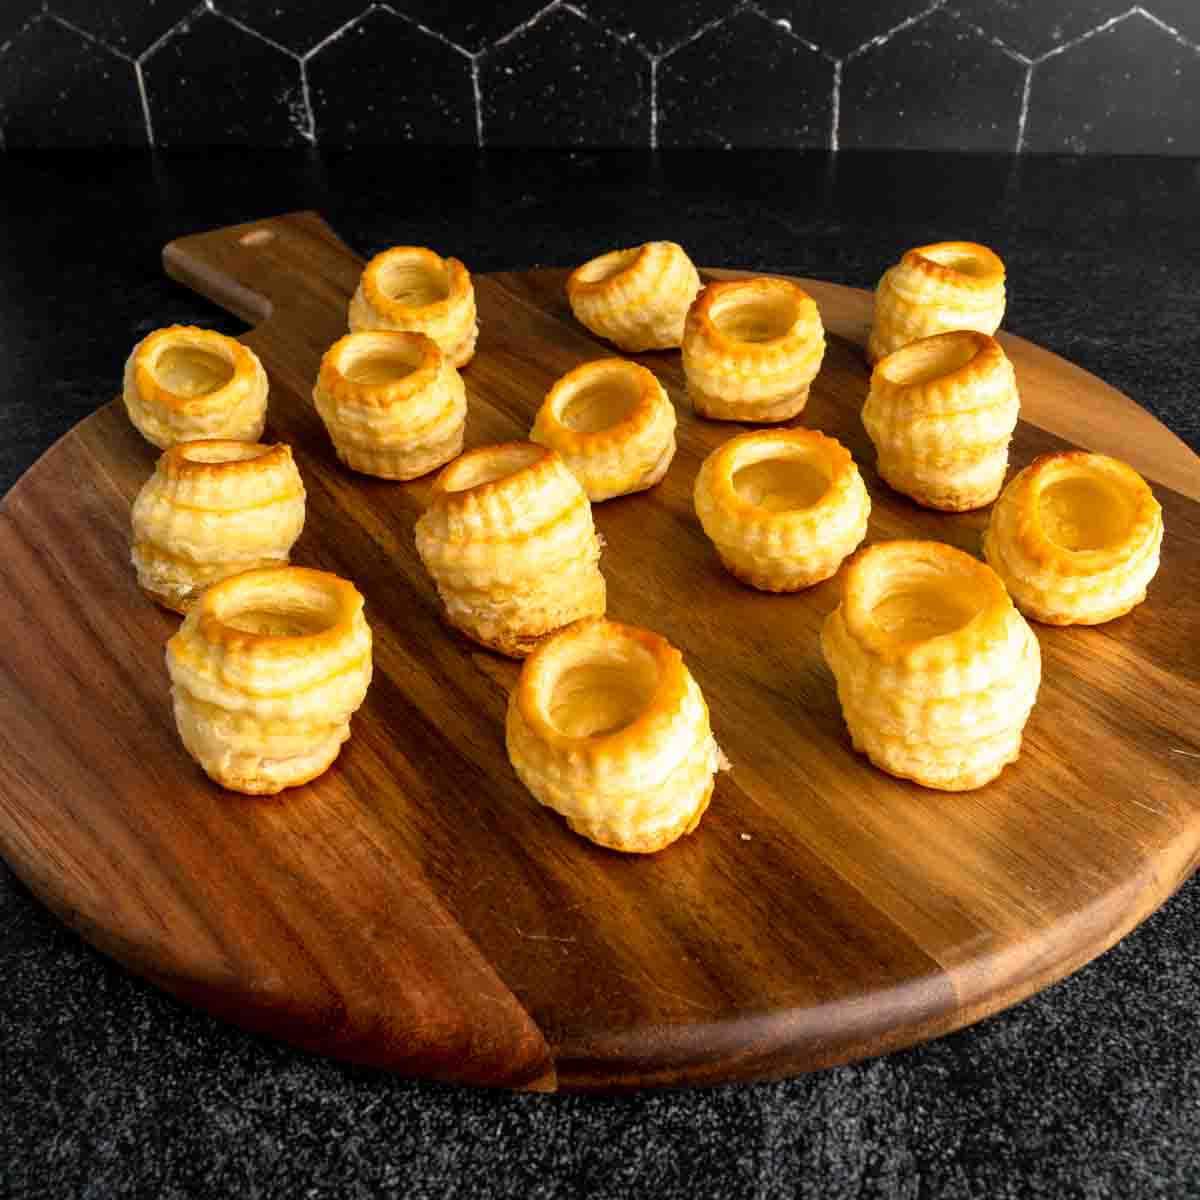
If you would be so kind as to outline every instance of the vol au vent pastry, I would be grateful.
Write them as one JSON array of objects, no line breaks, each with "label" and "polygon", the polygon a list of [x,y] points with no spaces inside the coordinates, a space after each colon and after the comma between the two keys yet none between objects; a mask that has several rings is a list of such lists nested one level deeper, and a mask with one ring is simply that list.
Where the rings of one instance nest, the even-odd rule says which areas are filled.
[{"label": "vol au vent pastry", "polygon": [[132,559],[142,591],[165,607],[186,614],[206,587],[229,576],[255,567],[284,565],[305,521],[305,490],[288,444],[267,445],[229,440],[202,440],[177,444],[161,454],[154,471],[137,496],[132,507]]},{"label": "vol au vent pastry", "polygon": [[584,263],[570,274],[566,286],[569,304],[576,318],[596,335],[612,342],[622,350],[630,353],[679,347],[685,315],[701,285],[698,272],[683,248],[674,242],[658,241],[631,248],[616,250]]},{"label": "vol au vent pastry", "polygon": [[821,638],[824,655],[836,679],[839,700],[854,746],[882,770],[932,788],[953,791],[975,788],[987,783],[1019,755],[1022,732],[1040,684],[1039,641],[1012,603],[999,577],[986,564],[949,545],[924,541],[879,542],[859,553],[845,569],[843,602],[826,618]]},{"label": "vol au vent pastry", "polygon": [[831,576],[865,536],[870,508],[869,496],[851,455],[837,440],[812,429],[794,428],[752,431],[735,437],[711,453],[703,462],[694,485],[694,504],[701,523],[727,569],[742,581],[763,591],[780,592],[802,590]]},{"label": "vol au vent pastry", "polygon": [[1009,444],[1019,413],[1019,399],[1013,368],[996,339],[973,330],[958,330],[919,339],[880,359],[874,368],[861,420],[878,452],[878,473],[889,485],[927,507],[947,511],[966,511],[989,504],[999,494],[1007,469]]},{"label": "vol au vent pastry", "polygon": [[509,702],[506,726],[507,753],[519,778],[539,802],[564,816],[572,830],[605,847],[637,853],[656,852],[695,828],[710,801],[716,773],[725,764],[711,731],[707,706],[679,651],[655,632],[598,618],[578,621],[546,641],[526,660]]},{"label": "vol au vent pastry", "polygon": [[419,332],[435,340],[454,367],[464,367],[474,354],[478,331],[476,303],[472,278],[463,263],[455,258],[444,258],[425,247],[401,246],[385,250],[368,261],[349,306],[348,321],[350,330],[395,330]]},{"label": "vol au vent pastry", "polygon": [[123,401],[132,423],[147,440],[162,449],[184,441],[218,438],[257,442],[263,432],[269,391],[267,376],[255,353],[235,339],[216,332],[189,326],[172,326],[152,332],[135,346],[124,367]]},{"label": "vol au vent pastry", "polygon": [[676,414],[666,392],[652,372],[628,360],[613,358],[584,363],[565,374],[551,388],[537,414],[529,440],[556,449],[593,502],[650,488],[662,479],[675,453]]},{"label": "vol au vent pastry", "polygon": [[176,721],[184,746],[210,777],[225,788],[249,794],[270,794],[311,781],[330,766],[350,734],[350,718],[363,702],[372,674],[372,637],[363,613],[363,598],[352,584],[331,573],[287,566],[248,571],[221,581],[205,592],[165,648]]},{"label": "vol au vent pastry", "polygon": [[708,418],[759,423],[781,421],[796,416],[806,405],[811,384],[819,370],[825,350],[824,328],[816,303],[801,287],[789,280],[770,276],[708,283],[688,312],[681,349],[688,394],[697,413]]},{"label": "vol au vent pastry", "polygon": [[605,613],[606,585],[598,565],[600,547],[586,493],[556,451],[528,442],[512,442],[470,450],[445,467],[435,481],[429,506],[415,524],[416,548],[441,597],[449,623],[477,642],[510,657],[524,658],[543,637],[582,617]]},{"label": "vol au vent pastry", "polygon": [[1098,624],[1127,613],[1145,598],[1146,588],[1158,569],[1163,527],[1160,507],[1146,481],[1130,465],[1105,455],[1074,451],[1043,455],[1014,477],[995,504],[983,542],[984,555],[1003,580],[1017,606],[1029,617],[1049,625]]},{"label": "vol au vent pastry", "polygon": [[314,405],[326,426],[341,461],[354,470],[387,479],[410,480],[442,466],[461,452],[467,406],[465,388],[460,374],[432,339],[420,333],[387,330],[352,332],[339,340],[323,355],[313,393]]},{"label": "vol au vent pastry", "polygon": [[1004,263],[991,249],[973,242],[949,241],[909,249],[882,277],[875,292],[873,325],[866,350],[872,362],[917,339],[955,329],[972,329],[993,335],[1003,319],[1006,300]]}]

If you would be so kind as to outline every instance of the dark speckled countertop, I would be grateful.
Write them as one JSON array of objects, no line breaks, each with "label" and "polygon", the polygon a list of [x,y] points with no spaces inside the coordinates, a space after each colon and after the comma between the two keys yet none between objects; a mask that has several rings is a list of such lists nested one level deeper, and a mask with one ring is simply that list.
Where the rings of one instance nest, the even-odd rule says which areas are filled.
[{"label": "dark speckled countertop", "polygon": [[[414,1082],[321,1060],[230,1028],[182,1006],[106,960],[54,921],[0,862],[0,1196],[556,1197],[560,1196],[1179,1197],[1200,1195],[1200,956],[1194,950],[1200,895],[1194,879],[1127,939],[1070,978],[978,1026],[897,1055],[778,1083],[610,1098],[512,1096]],[[174,236],[296,209],[315,208],[361,253],[408,241],[455,253],[476,271],[577,262],[611,246],[663,236],[682,242],[698,263],[778,270],[869,287],[906,246],[962,236],[995,246],[1007,263],[1011,290],[1006,327],[1074,361],[1136,398],[1195,448],[1200,447],[1200,338],[1200,165],[1191,161],[773,153],[573,154],[428,153],[379,149],[323,155],[235,152],[177,157],[65,155],[0,159],[7,216],[0,231],[1,491],[62,433],[115,394],[127,350],[152,327],[188,321],[239,333],[239,323],[163,277],[158,252]]]}]

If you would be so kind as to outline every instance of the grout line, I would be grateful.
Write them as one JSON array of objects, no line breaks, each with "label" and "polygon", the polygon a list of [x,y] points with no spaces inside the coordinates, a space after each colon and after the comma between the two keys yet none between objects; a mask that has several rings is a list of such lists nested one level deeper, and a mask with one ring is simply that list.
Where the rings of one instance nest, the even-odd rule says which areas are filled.
[{"label": "grout line", "polygon": [[946,0],[936,0],[925,9],[850,51],[845,56],[842,62],[848,62],[869,50],[883,45],[889,41],[897,34],[921,22],[938,10],[944,7]]},{"label": "grout line", "polygon": [[425,25],[408,14],[398,10],[389,3],[377,3],[369,6],[356,20],[360,20],[373,10],[386,12],[404,21],[428,36],[451,48],[461,55],[472,61],[478,56],[450,39],[440,32]]},{"label": "grout line", "polygon": [[156,145],[151,114],[142,66],[140,61],[134,61],[133,66],[139,93],[148,145],[152,150]]},{"label": "grout line", "polygon": [[1181,34],[1179,30],[1170,25],[1155,14],[1138,5],[1131,11],[1141,16],[1160,28],[1182,45],[1194,51],[1200,52],[1200,45]]},{"label": "grout line", "polygon": [[1125,12],[1114,17],[1077,37],[1059,45],[1032,61],[1040,63],[1057,56],[1123,22],[1138,12],[1138,7],[1134,6]]},{"label": "grout line", "polygon": [[981,27],[964,18],[956,8],[948,8],[944,10],[957,22],[1023,66],[1028,66],[1034,61],[1022,53],[1010,47],[998,37],[990,33]]},{"label": "grout line", "polygon": [[815,43],[804,37],[794,32],[790,20],[783,18],[776,18],[764,10],[758,3],[750,2],[747,6],[747,10],[765,20],[780,30],[788,37],[831,62],[837,62],[835,57]]},{"label": "grout line", "polygon": [[1034,63],[1028,63],[1026,67],[1018,119],[1016,143],[1014,153],[1019,154],[1024,152],[1025,135],[1034,67]]},{"label": "grout line", "polygon": [[536,25],[562,4],[563,0],[551,0],[530,17],[510,30],[499,38],[495,40],[489,48],[493,50],[509,42],[520,34]]},{"label": "grout line", "polygon": [[650,64],[650,87],[649,96],[650,104],[649,121],[649,148],[655,151],[658,147],[658,125],[659,121],[658,102],[658,60],[651,57]]},{"label": "grout line", "polygon": [[301,85],[301,94],[303,105],[303,114],[306,120],[307,128],[298,130],[311,145],[317,145],[317,137],[314,111],[312,105],[306,62],[301,57],[298,61]]},{"label": "grout line", "polygon": [[303,65],[310,58],[330,44],[338,40],[354,26],[363,20],[373,9],[378,8],[395,13],[389,6],[368,4],[363,11],[342,24],[300,56],[300,61]]},{"label": "grout line", "polygon": [[478,56],[471,56],[471,78],[475,109],[476,144],[479,149],[484,148],[483,111],[482,92]]},{"label": "grout line", "polygon": [[206,10],[206,5],[201,3],[187,13],[161,35],[136,57],[135,62],[140,65],[160,49],[162,45],[176,33],[187,29],[194,20]]},{"label": "grout line", "polygon": [[656,56],[640,39],[634,32],[619,32],[603,24],[600,20],[567,0],[562,5],[563,9],[585,22],[605,35],[609,39],[621,45],[631,46],[639,53],[649,60],[653,60]]},{"label": "grout line", "polygon": [[738,15],[748,7],[747,0],[741,0],[728,12],[709,21],[675,44],[656,56],[656,61],[661,62],[697,40],[712,30]]},{"label": "grout line", "polygon": [[0,55],[4,54],[15,41],[34,26],[44,21],[48,15],[44,12],[34,14],[22,23],[8,40],[0,44]]},{"label": "grout line", "polygon": [[90,44],[99,46],[125,62],[134,62],[133,58],[126,52],[110,45],[88,31],[77,26],[68,20],[50,12],[48,19],[52,22],[76,34]]},{"label": "grout line", "polygon": [[842,74],[843,62],[835,59],[831,98],[831,119],[829,149],[834,153],[838,152],[840,145],[840,119]]},{"label": "grout line", "polygon": [[244,32],[254,38],[284,54],[291,59],[299,63],[302,57],[265,34],[264,34],[234,17],[212,7],[213,0],[204,0],[210,12],[223,21]]}]

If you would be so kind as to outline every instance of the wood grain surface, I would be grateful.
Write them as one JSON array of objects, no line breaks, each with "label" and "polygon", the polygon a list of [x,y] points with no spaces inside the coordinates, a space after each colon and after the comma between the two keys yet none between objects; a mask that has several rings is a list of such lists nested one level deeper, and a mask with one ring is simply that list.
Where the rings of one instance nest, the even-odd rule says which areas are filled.
[{"label": "wood grain surface", "polygon": [[[659,488],[596,506],[611,615],[661,632],[679,647],[708,699],[717,736],[731,763],[697,832],[654,857],[625,857],[585,843],[522,790],[505,757],[502,714],[518,668],[448,631],[413,547],[413,527],[430,487],[357,477],[340,467],[308,398],[320,355],[340,334],[361,263],[314,214],[298,214],[174,241],[163,253],[169,273],[257,325],[246,335],[272,380],[267,439],[291,442],[308,490],[308,521],[292,560],[349,576],[364,594],[375,637],[375,679],[340,759],[318,782],[267,801],[221,792],[187,757],[174,731],[162,648],[179,620],[142,599],[129,564],[129,507],[157,457],[114,402],[69,433],[22,478],[0,508],[0,851],[37,897],[96,946],[175,995],[237,1023],[326,1054],[444,1080],[528,1088],[610,1089],[779,1076],[883,1052],[952,1030],[1020,1000],[1096,956],[1149,914],[1191,873],[1200,855],[1200,648],[1200,460],[1141,409],[1096,379],[1020,339],[1004,338],[1023,396],[1012,469],[1067,439],[1125,457],[1154,481],[1166,523],[1162,570],[1135,613],[1094,630],[1037,628],[1045,676],[1020,760],[988,787],[961,796],[929,792],[878,773],[851,750],[817,636],[839,593],[837,579],[795,596],[768,596],[740,586],[721,569],[693,514],[690,489],[701,458],[738,429],[691,415],[676,352],[637,356],[663,380],[679,410],[679,455]],[[478,277],[482,334],[468,369],[468,447],[525,435],[548,384],[579,361],[611,353],[570,318],[562,270]],[[826,360],[801,421],[840,438],[861,465],[874,505],[867,539],[934,537],[977,553],[986,512],[953,516],[922,511],[880,484],[860,421],[869,294],[808,280],[830,333]],[[114,385],[128,347],[113,347]]]}]

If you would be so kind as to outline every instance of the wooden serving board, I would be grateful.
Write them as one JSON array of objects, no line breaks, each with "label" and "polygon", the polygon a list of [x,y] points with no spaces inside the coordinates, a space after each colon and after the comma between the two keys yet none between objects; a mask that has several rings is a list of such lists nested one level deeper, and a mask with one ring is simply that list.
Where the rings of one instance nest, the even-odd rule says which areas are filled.
[{"label": "wooden serving board", "polygon": [[[392,484],[341,469],[308,399],[320,354],[340,335],[361,263],[314,214],[300,214],[180,239],[163,252],[168,272],[256,325],[244,339],[264,360],[272,385],[267,438],[290,441],[308,488],[308,522],[293,559],[351,577],[365,595],[375,638],[375,678],[340,760],[317,782],[268,801],[221,792],[187,758],[173,727],[162,649],[178,620],[141,598],[129,564],[129,506],[156,459],[115,401],[62,438],[17,484],[0,509],[0,851],[36,895],[94,945],[189,1003],[300,1046],[425,1077],[526,1088],[618,1088],[778,1076],[880,1053],[972,1023],[1063,977],[1132,929],[1191,873],[1200,854],[1200,649],[1200,461],[1149,416],[1098,380],[1018,338],[1004,338],[1022,389],[1024,418],[1013,443],[1013,468],[1070,439],[1129,459],[1154,481],[1166,515],[1163,566],[1144,606],[1099,629],[1039,628],[1045,677],[1020,760],[987,788],[960,796],[929,792],[878,773],[851,750],[818,643],[819,626],[839,597],[836,579],[798,596],[765,596],[739,585],[721,569],[692,512],[691,489],[699,461],[737,427],[695,419],[686,403],[678,353],[643,355],[679,408],[679,454],[662,486],[596,507],[612,615],[659,631],[681,648],[709,702],[716,734],[732,764],[697,832],[654,857],[619,856],[579,839],[522,789],[505,758],[502,714],[518,668],[449,632],[413,548],[413,528],[430,483]],[[523,436],[550,381],[582,360],[611,353],[570,318],[558,270],[479,277],[480,353],[467,370],[469,446]],[[879,483],[859,416],[868,378],[861,352],[871,305],[868,294],[810,280],[830,334],[828,353],[802,421],[837,436],[861,464],[874,504],[867,540],[928,536],[977,552],[987,513],[945,516],[920,510]]]}]

